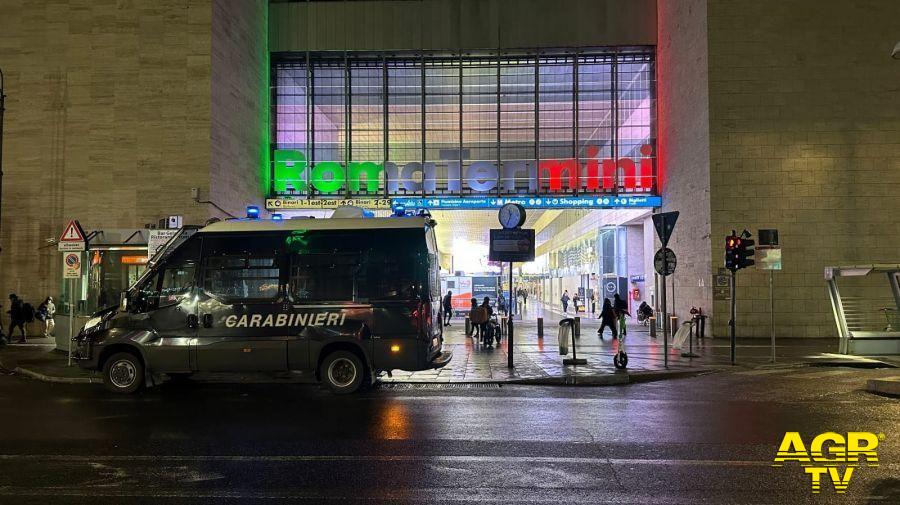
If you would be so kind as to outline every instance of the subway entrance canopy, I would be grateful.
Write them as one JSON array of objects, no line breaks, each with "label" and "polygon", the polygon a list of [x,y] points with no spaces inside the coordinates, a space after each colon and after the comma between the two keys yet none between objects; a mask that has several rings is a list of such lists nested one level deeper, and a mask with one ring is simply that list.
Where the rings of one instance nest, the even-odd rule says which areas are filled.
[{"label": "subway entrance canopy", "polygon": [[448,56],[421,53],[397,54],[281,54],[272,62],[273,102],[269,210],[333,207],[314,202],[348,200],[371,208],[490,209],[512,201],[528,207],[553,209],[580,208],[660,207],[661,203],[657,185],[655,73],[652,47],[630,48],[580,48],[554,54],[543,51],[488,55]]}]

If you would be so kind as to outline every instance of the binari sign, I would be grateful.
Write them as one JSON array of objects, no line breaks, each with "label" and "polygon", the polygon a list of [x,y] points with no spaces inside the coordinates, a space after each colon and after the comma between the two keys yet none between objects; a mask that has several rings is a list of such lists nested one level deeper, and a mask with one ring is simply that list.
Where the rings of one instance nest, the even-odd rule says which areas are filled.
[{"label": "binari sign", "polygon": [[506,161],[500,167],[489,161],[476,161],[463,168],[459,159],[446,159],[446,164],[441,166],[434,162],[410,162],[401,166],[391,162],[378,163],[370,161],[351,162],[346,167],[337,161],[308,162],[305,154],[298,150],[275,150],[273,154],[274,165],[273,190],[276,195],[306,195],[312,193],[327,195],[346,193],[397,196],[472,193],[490,193],[505,195],[533,195],[582,193],[611,194],[619,192],[656,194],[656,174],[652,148],[648,143],[640,147],[641,158],[602,159],[598,157],[599,147],[587,146],[585,159],[540,160],[537,164],[524,160]]}]

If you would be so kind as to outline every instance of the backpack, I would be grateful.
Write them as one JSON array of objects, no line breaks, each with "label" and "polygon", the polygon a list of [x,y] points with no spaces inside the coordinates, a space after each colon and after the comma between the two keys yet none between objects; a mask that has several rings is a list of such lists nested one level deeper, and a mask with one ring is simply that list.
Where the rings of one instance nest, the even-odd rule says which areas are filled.
[{"label": "backpack", "polygon": [[32,305],[26,302],[25,304],[24,302],[21,309],[22,313],[22,318],[25,322],[30,323],[34,322],[35,318],[35,311]]}]

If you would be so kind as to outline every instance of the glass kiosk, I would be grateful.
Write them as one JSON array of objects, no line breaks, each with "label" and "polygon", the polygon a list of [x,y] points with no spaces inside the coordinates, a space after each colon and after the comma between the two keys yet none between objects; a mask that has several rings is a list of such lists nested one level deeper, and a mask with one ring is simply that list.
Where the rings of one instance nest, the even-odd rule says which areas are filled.
[{"label": "glass kiosk", "polygon": [[150,229],[107,229],[87,234],[87,250],[81,253],[82,267],[81,277],[77,279],[61,279],[60,295],[56,303],[57,308],[55,334],[56,349],[68,351],[69,346],[70,302],[74,302],[74,326],[76,332],[96,311],[119,303],[120,294],[144,272],[148,258],[148,240]]}]

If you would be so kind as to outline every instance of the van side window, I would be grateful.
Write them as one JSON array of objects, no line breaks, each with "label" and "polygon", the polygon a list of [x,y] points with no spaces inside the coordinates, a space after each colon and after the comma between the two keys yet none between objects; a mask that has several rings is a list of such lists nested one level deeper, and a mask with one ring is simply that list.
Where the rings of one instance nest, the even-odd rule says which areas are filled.
[{"label": "van side window", "polygon": [[208,238],[204,241],[204,265],[203,288],[208,294],[232,301],[241,300],[256,300],[263,301],[276,299],[280,292],[280,275],[279,252],[277,248],[278,239],[274,237],[254,237],[250,239],[246,237],[233,236]]},{"label": "van side window", "polygon": [[292,255],[290,275],[290,292],[294,301],[353,301],[368,295],[361,292],[358,277],[361,269],[360,254],[356,252],[326,254],[318,253]]}]

